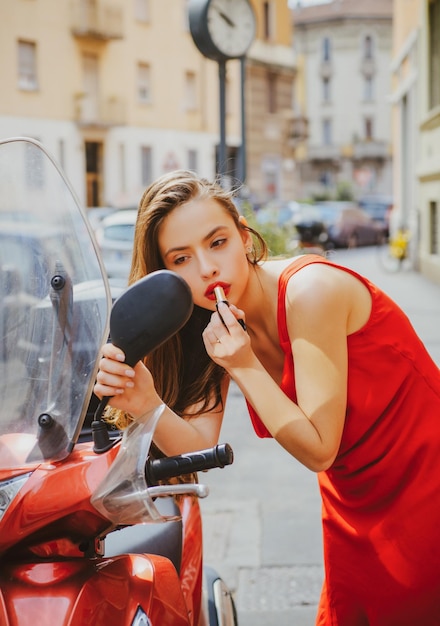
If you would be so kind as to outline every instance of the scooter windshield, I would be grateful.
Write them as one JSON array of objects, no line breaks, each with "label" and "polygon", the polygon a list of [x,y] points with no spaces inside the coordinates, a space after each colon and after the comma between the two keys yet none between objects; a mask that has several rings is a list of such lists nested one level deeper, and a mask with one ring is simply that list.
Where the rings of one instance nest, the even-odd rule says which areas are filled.
[{"label": "scooter windshield", "polygon": [[81,429],[93,388],[99,351],[108,334],[108,321],[111,302],[108,284],[89,225],[67,181],[54,161],[38,142],[23,137],[0,141],[0,469],[34,466],[43,461],[60,460],[70,453]]}]

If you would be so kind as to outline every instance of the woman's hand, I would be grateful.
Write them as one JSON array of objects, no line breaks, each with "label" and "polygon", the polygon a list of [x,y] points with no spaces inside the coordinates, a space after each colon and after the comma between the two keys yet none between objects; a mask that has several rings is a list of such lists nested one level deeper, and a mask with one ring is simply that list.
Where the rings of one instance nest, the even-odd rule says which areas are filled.
[{"label": "woman's hand", "polygon": [[148,411],[158,406],[162,402],[155,389],[151,373],[142,362],[138,362],[133,368],[124,363],[125,359],[124,352],[110,343],[106,343],[102,350],[103,355],[100,362],[94,392],[98,398],[110,397],[109,405],[126,412],[136,419]]},{"label": "woman's hand", "polygon": [[219,365],[223,367],[229,372],[236,367],[247,367],[255,357],[252,351],[250,338],[248,334],[242,327],[238,321],[244,319],[244,312],[233,305],[228,305],[222,301],[219,305],[219,312],[214,312],[209,323],[203,333],[203,339],[208,355]]}]

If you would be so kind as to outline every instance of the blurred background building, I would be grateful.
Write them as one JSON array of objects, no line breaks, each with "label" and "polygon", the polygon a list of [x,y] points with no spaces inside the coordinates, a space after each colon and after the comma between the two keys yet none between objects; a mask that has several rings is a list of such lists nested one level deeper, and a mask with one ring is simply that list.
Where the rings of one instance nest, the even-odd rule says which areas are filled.
[{"label": "blurred background building", "polygon": [[[60,162],[84,205],[136,206],[145,186],[162,173],[179,168],[190,168],[211,179],[215,174],[219,140],[218,81],[218,64],[203,57],[196,48],[188,28],[187,0],[0,0],[0,76],[3,95],[0,102],[0,136],[25,135],[40,139]],[[288,117],[292,104],[295,69],[291,37],[291,18],[287,0],[253,0],[258,26],[256,42],[248,58],[245,83],[248,108],[248,173],[253,195],[261,201],[282,194],[294,196]],[[232,179],[238,178],[237,159],[241,144],[241,61],[229,61],[227,65],[227,92],[226,121],[228,156],[227,170]]]},{"label": "blurred background building", "polygon": [[[440,281],[440,0],[334,0],[313,6],[299,0],[251,0],[257,19],[257,35],[244,61],[227,61],[226,102],[227,175],[231,183],[244,183],[241,193],[255,206],[324,197],[359,200],[364,195],[394,196],[393,227],[404,225],[411,229],[416,257],[423,272]],[[193,42],[188,25],[188,0],[0,0],[0,137],[27,136],[39,139],[60,163],[84,206],[136,207],[144,188],[159,175],[177,168],[188,168],[212,179],[218,171],[219,139],[219,64],[202,56]],[[240,169],[245,148],[246,177]],[[242,95],[245,103],[244,128],[242,116]]]},{"label": "blurred background building", "polygon": [[391,65],[392,79],[392,98],[393,114],[395,202],[394,227],[402,225],[409,228],[415,241],[419,269],[430,278],[440,282],[440,0],[394,0],[393,56]]},{"label": "blurred background building", "polygon": [[392,0],[336,0],[329,3],[307,6],[298,5],[294,10],[294,47],[297,53],[301,69],[298,78],[298,89],[301,89],[303,112],[308,118],[309,135],[298,162],[302,197],[331,197],[336,194],[355,198],[368,193],[392,195],[392,161],[391,110],[388,100],[391,88],[390,61],[392,42]]}]

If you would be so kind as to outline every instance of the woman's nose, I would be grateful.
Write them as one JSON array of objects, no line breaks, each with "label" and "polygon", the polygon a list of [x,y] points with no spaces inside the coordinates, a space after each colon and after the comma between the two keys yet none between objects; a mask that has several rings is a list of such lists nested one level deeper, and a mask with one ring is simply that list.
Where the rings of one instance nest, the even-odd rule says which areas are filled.
[{"label": "woman's nose", "polygon": [[204,277],[211,277],[216,275],[218,271],[217,265],[213,261],[208,255],[201,255],[199,258],[200,267],[201,275]]}]

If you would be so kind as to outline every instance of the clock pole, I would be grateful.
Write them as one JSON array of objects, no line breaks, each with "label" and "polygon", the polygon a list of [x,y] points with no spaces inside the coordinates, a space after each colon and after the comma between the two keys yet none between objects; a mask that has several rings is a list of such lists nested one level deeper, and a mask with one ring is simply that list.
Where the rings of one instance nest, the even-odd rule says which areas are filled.
[{"label": "clock pole", "polygon": [[223,185],[226,172],[227,151],[226,148],[226,60],[218,60],[219,78],[219,102],[220,124],[220,138],[219,147],[218,168],[221,182]]},{"label": "clock pole", "polygon": [[224,184],[227,162],[226,133],[226,62],[231,59],[239,59],[241,63],[241,113],[242,143],[239,155],[240,179],[244,182],[246,175],[245,113],[244,94],[245,68],[245,56],[256,35],[256,17],[250,0],[189,0],[188,11],[190,31],[195,44],[201,53],[206,57],[217,62],[219,73],[220,125],[220,136],[217,167],[221,182]]}]

